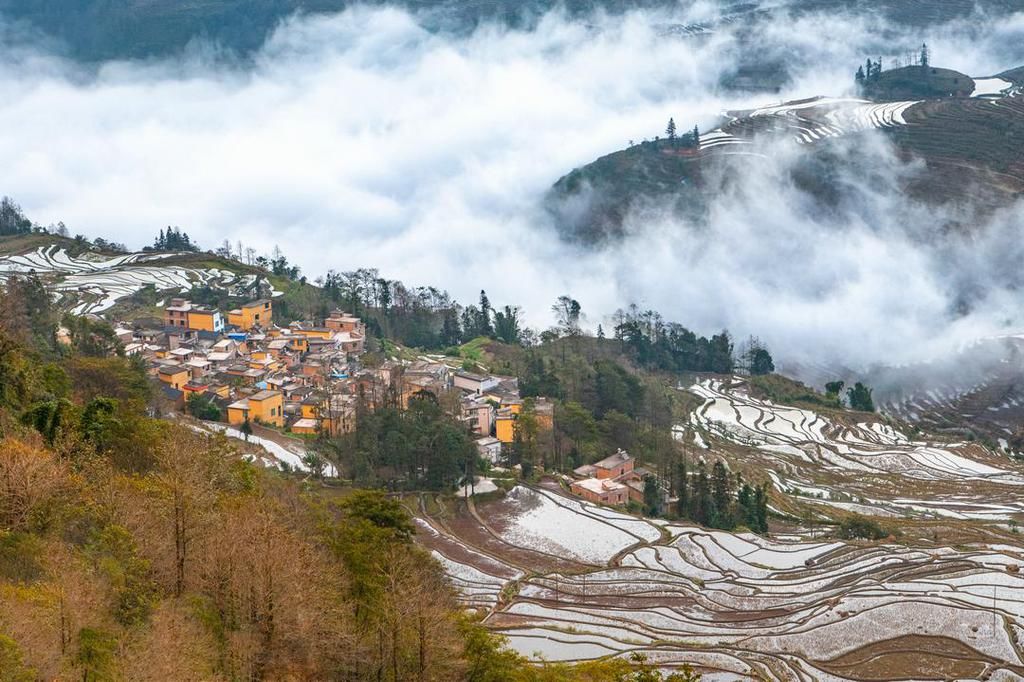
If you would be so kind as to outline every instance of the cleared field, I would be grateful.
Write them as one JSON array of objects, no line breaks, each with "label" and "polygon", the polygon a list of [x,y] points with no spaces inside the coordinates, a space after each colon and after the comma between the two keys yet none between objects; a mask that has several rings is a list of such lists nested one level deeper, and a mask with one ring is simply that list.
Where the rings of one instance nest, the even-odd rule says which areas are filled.
[{"label": "cleared field", "polygon": [[729,112],[730,123],[701,135],[700,148],[704,151],[730,145],[752,144],[756,135],[769,132],[789,136],[799,144],[809,144],[825,139],[863,130],[906,125],[903,115],[906,110],[920,102],[915,101],[876,103],[865,100],[818,97],[813,99],[791,102],[744,112]]},{"label": "cleared field", "polygon": [[[686,663],[697,665],[708,679],[831,680],[983,678],[1019,679],[1024,669],[1018,642],[1024,625],[1024,577],[1017,572],[1024,559],[1024,546],[981,544],[956,548],[772,540],[747,533],[734,534],[684,525],[661,525],[570,499],[553,490],[518,487],[508,497],[473,508],[463,501],[428,514],[426,501],[419,504],[419,540],[439,557],[467,607],[486,611],[485,624],[507,636],[511,646],[524,654],[552,660],[582,660],[640,652],[668,668]],[[526,541],[534,550],[603,560],[599,566],[571,563],[559,570],[540,569],[527,555],[501,551],[502,544],[480,542],[481,536]],[[619,546],[637,536],[644,538],[622,551]],[[463,532],[468,517],[478,532]]]},{"label": "cleared field", "polygon": [[708,438],[743,448],[739,451],[723,451],[721,456],[731,460],[743,457],[748,465],[770,476],[777,490],[810,503],[829,506],[839,510],[902,517],[966,519],[994,521],[1024,518],[1024,503],[1021,499],[1024,469],[1005,455],[973,442],[937,440],[914,440],[884,421],[838,421],[805,409],[780,405],[751,396],[743,380],[705,380],[687,389],[705,400],[690,416],[690,427]]},{"label": "cleared field", "polygon": [[98,314],[110,309],[121,299],[130,296],[148,285],[153,285],[157,291],[186,292],[194,287],[207,286],[225,290],[238,296],[255,287],[257,275],[241,274],[218,268],[194,268],[163,264],[160,261],[182,255],[178,253],[134,253],[108,257],[95,254],[71,255],[65,249],[52,244],[25,253],[0,256],[0,279],[12,275],[34,272],[42,278],[61,306],[68,309],[74,314]]}]

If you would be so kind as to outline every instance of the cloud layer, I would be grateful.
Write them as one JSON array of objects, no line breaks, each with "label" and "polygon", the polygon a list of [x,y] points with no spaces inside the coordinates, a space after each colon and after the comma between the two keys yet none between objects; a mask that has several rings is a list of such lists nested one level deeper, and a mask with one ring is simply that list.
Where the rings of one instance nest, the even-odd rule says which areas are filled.
[{"label": "cloud layer", "polygon": [[[895,195],[882,193],[857,217],[824,224],[802,209],[800,193],[780,180],[792,150],[779,149],[772,165],[752,168],[736,193],[716,201],[706,230],[646,216],[626,243],[588,252],[560,243],[538,202],[559,175],[627,143],[659,134],[670,115],[683,127],[709,127],[720,111],[781,99],[842,93],[863,54],[890,54],[889,45],[915,46],[919,37],[859,17],[818,15],[778,18],[749,36],[732,23],[700,39],[664,38],[664,24],[715,18],[714,5],[700,2],[684,10],[569,21],[554,11],[529,30],[513,31],[490,25],[458,38],[430,33],[411,14],[395,9],[356,8],[332,17],[294,19],[281,26],[248,70],[218,64],[202,46],[175,61],[105,64],[95,74],[28,48],[5,50],[0,74],[0,192],[14,196],[39,223],[63,221],[74,231],[142,246],[164,225],[179,225],[206,247],[239,240],[265,254],[278,245],[309,275],[368,266],[415,284],[434,284],[468,300],[485,287],[494,303],[522,303],[532,323],[544,324],[553,297],[568,292],[580,299],[593,321],[634,300],[706,333],[727,326],[739,335],[758,333],[782,356],[864,364],[952,344],[1017,319],[1017,304],[989,262],[1007,258],[1003,242],[1016,230],[1019,214],[1002,216],[965,251],[955,242],[929,249],[893,219],[927,220]],[[971,21],[940,27],[927,35],[935,61],[980,77],[1023,63],[1006,45],[1022,44],[1024,15],[997,22]],[[723,93],[716,84],[754,53],[784,57],[794,78],[779,96]],[[967,319],[949,312],[965,277],[982,289]],[[886,173],[904,172],[881,143],[876,150]]]}]

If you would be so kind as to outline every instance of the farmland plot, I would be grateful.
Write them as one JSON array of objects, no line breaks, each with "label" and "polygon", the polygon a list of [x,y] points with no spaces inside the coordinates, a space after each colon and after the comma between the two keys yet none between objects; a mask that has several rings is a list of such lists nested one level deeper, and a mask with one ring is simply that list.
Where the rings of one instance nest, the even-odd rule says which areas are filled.
[{"label": "farmland plot", "polygon": [[[647,521],[574,501],[554,491],[516,487],[505,500],[472,509],[462,500],[457,515],[471,513],[496,535],[530,543],[539,548],[585,555],[593,565],[570,571],[530,571],[514,566],[517,560],[482,550],[449,519],[443,521],[420,514],[418,538],[438,556],[467,606],[485,610],[485,624],[506,636],[511,647],[523,654],[553,660],[583,660],[640,653],[663,666],[696,665],[709,680],[767,679],[772,680],[944,679],[1020,679],[1024,668],[1018,641],[1024,625],[1024,577],[1017,572],[1024,561],[1024,548],[1007,543],[953,548],[772,540],[744,532],[736,534],[668,523],[658,535],[636,530]],[[636,533],[643,537],[624,551],[619,548]],[[606,536],[596,517],[617,531]]]},{"label": "farmland plot", "polygon": [[[801,145],[811,144],[865,130],[898,128],[909,124],[905,115],[912,107],[921,104],[923,100],[886,102],[876,102],[855,98],[817,97],[810,99],[786,102],[751,110],[728,113],[730,121],[718,128],[704,133],[700,139],[701,151],[753,143],[756,133],[770,132],[782,135]],[[999,100],[1019,94],[1022,89],[1002,77],[976,79],[973,97],[986,100]]]},{"label": "farmland plot", "polygon": [[11,275],[33,272],[40,276],[59,303],[74,314],[101,313],[111,308],[121,299],[135,293],[148,285],[152,285],[159,291],[187,292],[195,287],[206,286],[225,290],[236,295],[242,295],[256,285],[256,274],[241,275],[221,268],[193,268],[161,264],[161,260],[182,255],[178,253],[136,253],[107,257],[96,254],[71,255],[63,248],[52,245],[21,254],[0,256],[0,280]]},{"label": "farmland plot", "polygon": [[784,134],[799,144],[807,144],[864,130],[889,128],[907,124],[902,114],[920,102],[916,101],[877,103],[859,99],[818,97],[813,99],[779,104],[733,115],[733,120],[719,128],[703,134],[700,139],[701,151],[724,146],[750,144],[756,133],[769,131]]},{"label": "farmland plot", "polygon": [[1024,503],[1019,499],[1024,483],[1024,470],[1003,454],[992,451],[977,443],[914,440],[890,425],[879,421],[847,423],[831,419],[806,409],[780,405],[751,396],[743,380],[704,380],[687,389],[705,401],[690,415],[689,428],[741,448],[756,460],[759,470],[766,472],[778,490],[842,510],[875,513],[882,515],[987,520],[1009,520],[1024,514]]}]

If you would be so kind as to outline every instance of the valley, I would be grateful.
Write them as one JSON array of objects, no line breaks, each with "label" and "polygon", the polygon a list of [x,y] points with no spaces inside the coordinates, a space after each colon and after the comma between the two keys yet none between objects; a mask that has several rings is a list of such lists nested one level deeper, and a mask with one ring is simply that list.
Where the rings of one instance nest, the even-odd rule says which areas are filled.
[{"label": "valley", "polygon": [[[773,532],[766,537],[747,532],[727,533],[675,521],[644,519],[571,498],[554,475],[535,486],[520,486],[465,501],[422,495],[404,500],[421,530],[417,539],[440,560],[466,607],[486,614],[484,621],[524,655],[551,660],[584,660],[638,653],[661,666],[696,665],[706,680],[767,679],[786,681],[962,678],[1013,680],[1024,674],[1020,637],[1024,631],[1024,546],[1013,530],[1024,515],[1019,499],[1024,467],[977,444],[912,440],[878,417],[860,422],[754,398],[741,379],[704,379],[684,389],[702,399],[686,423],[675,428],[678,438],[695,440],[683,452],[692,462],[724,458],[732,471],[772,477]],[[853,512],[880,517],[897,535],[877,543],[837,539],[826,523]]]}]

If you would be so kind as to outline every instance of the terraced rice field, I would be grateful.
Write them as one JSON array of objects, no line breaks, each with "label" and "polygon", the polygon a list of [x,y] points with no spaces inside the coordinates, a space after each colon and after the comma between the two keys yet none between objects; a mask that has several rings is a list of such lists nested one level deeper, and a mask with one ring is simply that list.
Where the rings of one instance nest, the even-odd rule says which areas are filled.
[{"label": "terraced rice field", "polygon": [[[421,497],[417,506],[418,539],[441,561],[467,607],[485,611],[485,624],[506,636],[511,647],[524,654],[554,660],[583,660],[640,653],[668,668],[687,663],[697,665],[707,680],[765,679],[795,681],[897,679],[1020,679],[1024,672],[1019,642],[1024,624],[1024,577],[1017,572],[1024,559],[1024,547],[982,544],[955,549],[772,540],[745,533],[736,534],[640,519],[568,498],[556,490],[517,487],[504,499],[475,506],[463,500],[449,506]],[[817,425],[807,424],[808,434],[818,433]]]},{"label": "terraced rice field", "polygon": [[976,79],[974,97],[916,101],[874,102],[862,99],[821,97],[784,103],[745,111],[727,112],[730,122],[701,136],[700,151],[730,152],[754,144],[759,135],[788,138],[801,145],[808,145],[862,131],[875,129],[886,131],[903,152],[925,159],[933,172],[915,193],[935,193],[936,176],[942,187],[964,185],[964,173],[979,174],[978,186],[991,187],[997,197],[1004,193],[1014,195],[1024,189],[1024,154],[1019,145],[1000,145],[996,141],[1024,134],[1024,98],[1021,86],[1001,77]]},{"label": "terraced rice field", "polygon": [[703,404],[691,414],[689,427],[709,439],[737,446],[722,456],[743,460],[771,477],[776,489],[805,501],[844,510],[903,517],[964,519],[995,521],[1024,518],[1024,468],[1004,455],[972,442],[914,440],[884,421],[845,423],[805,409],[780,405],[751,396],[744,381],[705,380],[687,389],[703,399]]},{"label": "terraced rice field", "polygon": [[75,314],[98,314],[111,308],[120,300],[151,284],[159,291],[186,292],[197,286],[209,286],[240,294],[252,288],[256,282],[256,276],[251,274],[243,275],[219,268],[193,268],[164,265],[160,261],[182,254],[170,253],[134,253],[108,257],[92,254],[73,256],[63,248],[53,245],[20,254],[0,256],[0,279],[15,274],[34,272],[44,279],[48,288],[61,305]]},{"label": "terraced rice field", "polygon": [[702,151],[724,146],[751,144],[758,133],[770,132],[787,135],[799,144],[808,144],[862,130],[888,128],[907,124],[902,114],[911,107],[920,103],[915,101],[880,103],[874,103],[867,100],[819,97],[813,99],[790,102],[745,112],[730,113],[731,121],[719,128],[701,135],[700,146]]},{"label": "terraced rice field", "polygon": [[981,341],[961,351],[951,359],[932,363],[925,366],[889,369],[884,377],[880,373],[865,377],[867,384],[888,386],[882,392],[876,391],[876,402],[882,412],[935,433],[963,435],[973,434],[985,437],[991,445],[1008,454],[1011,449],[1009,442],[1024,418],[1024,339],[1019,336],[1007,336]]}]

